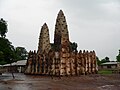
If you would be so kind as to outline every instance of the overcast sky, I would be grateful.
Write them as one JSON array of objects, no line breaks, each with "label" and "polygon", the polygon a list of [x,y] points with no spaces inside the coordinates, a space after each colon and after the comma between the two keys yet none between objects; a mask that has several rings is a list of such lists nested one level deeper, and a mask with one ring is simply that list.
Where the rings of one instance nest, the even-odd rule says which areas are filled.
[{"label": "overcast sky", "polygon": [[111,60],[115,60],[117,53],[118,55],[118,51],[120,48],[120,0],[0,0],[0,18],[2,18],[7,21],[8,25],[8,29],[7,38],[11,41],[14,46],[21,46],[25,47],[28,51],[31,50],[37,50],[38,48],[38,40],[41,27],[45,22],[48,24],[51,42],[53,42],[55,24],[56,18],[58,13],[60,9],[62,9],[66,17],[69,32],[70,36],[70,41],[78,43],[78,50],[95,50],[98,57],[101,59],[105,58],[107,55],[110,59]]}]

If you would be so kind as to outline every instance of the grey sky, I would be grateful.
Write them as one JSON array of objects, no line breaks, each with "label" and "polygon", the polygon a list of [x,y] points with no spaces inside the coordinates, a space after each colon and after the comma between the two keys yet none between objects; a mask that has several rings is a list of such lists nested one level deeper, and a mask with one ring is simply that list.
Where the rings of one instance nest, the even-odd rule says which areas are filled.
[{"label": "grey sky", "polygon": [[100,59],[104,58],[106,56],[110,57],[111,60],[115,60],[115,58],[118,53],[118,49],[120,49],[120,41],[119,43],[120,37],[120,0],[0,0],[0,18],[4,18],[8,23],[8,31],[9,29],[7,36],[13,44],[15,46],[21,46],[25,47],[28,51],[31,50],[37,50],[38,46],[38,39],[41,27],[45,21],[48,24],[51,42],[53,42],[55,24],[56,18],[58,13],[60,9],[62,9],[66,17],[67,22],[70,36],[70,40],[73,42],[74,41],[78,43],[78,50],[95,50],[97,55]]}]

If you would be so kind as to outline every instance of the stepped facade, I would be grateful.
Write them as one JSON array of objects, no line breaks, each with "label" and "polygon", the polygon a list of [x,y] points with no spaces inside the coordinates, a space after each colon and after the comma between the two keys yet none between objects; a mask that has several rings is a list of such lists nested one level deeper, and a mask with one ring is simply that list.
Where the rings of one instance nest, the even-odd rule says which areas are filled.
[{"label": "stepped facade", "polygon": [[95,51],[87,51],[83,50],[83,51],[80,50],[79,52],[71,50],[71,44],[70,44],[68,28],[67,24],[66,19],[62,10],[60,10],[57,17],[56,22],[54,36],[54,42],[52,45],[50,42],[49,34],[49,30],[47,25],[46,23],[42,26],[40,34],[38,48],[37,52],[35,51],[30,51],[28,57],[27,63],[26,65],[26,69],[25,73],[28,74],[35,74],[46,75],[63,76],[72,76],[84,74],[93,74],[97,73],[98,69],[97,64]]}]

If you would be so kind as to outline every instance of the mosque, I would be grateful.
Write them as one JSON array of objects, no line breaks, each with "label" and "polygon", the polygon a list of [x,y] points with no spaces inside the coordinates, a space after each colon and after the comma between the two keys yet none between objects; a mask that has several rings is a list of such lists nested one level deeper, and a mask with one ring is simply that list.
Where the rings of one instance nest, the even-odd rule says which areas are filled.
[{"label": "mosque", "polygon": [[95,51],[87,51],[83,50],[78,51],[76,50],[72,50],[72,47],[69,38],[68,26],[67,25],[66,19],[62,10],[60,10],[57,17],[55,26],[54,37],[54,43],[50,43],[49,31],[48,27],[46,23],[42,26],[39,38],[38,48],[37,52],[35,51],[30,51],[28,57],[28,61],[27,59],[25,74],[34,74],[45,75],[62,76],[77,76],[82,75],[93,74],[97,73],[98,69],[96,57]]}]

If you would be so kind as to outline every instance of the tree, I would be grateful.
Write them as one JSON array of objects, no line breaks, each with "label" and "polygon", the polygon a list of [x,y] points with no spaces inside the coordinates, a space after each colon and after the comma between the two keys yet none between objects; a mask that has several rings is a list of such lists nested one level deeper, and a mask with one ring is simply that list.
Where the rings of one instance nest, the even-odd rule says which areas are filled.
[{"label": "tree", "polygon": [[2,17],[0,20],[0,33],[1,37],[5,38],[6,36],[7,31],[8,33],[7,24],[5,20],[4,21]]},{"label": "tree", "polygon": [[106,62],[105,58],[104,60],[103,58],[101,61],[101,64]]},{"label": "tree", "polygon": [[101,62],[98,57],[96,57],[98,66],[101,65]]},{"label": "tree", "polygon": [[[1,34],[0,41],[0,64],[3,64],[10,63],[11,68],[12,67],[11,63],[14,62],[15,58],[15,50],[13,45],[12,47],[12,44],[9,40],[4,37],[6,37],[6,33],[8,32],[7,28],[7,24],[6,21],[1,18],[0,23],[0,36]],[[15,78],[13,73],[12,71],[13,80]]]},{"label": "tree", "polygon": [[77,52],[77,47],[78,47],[77,43],[73,42],[74,43],[70,42],[70,47],[72,52],[73,51]]},{"label": "tree", "polygon": [[109,57],[105,57],[105,61],[108,62],[110,62]]},{"label": "tree", "polygon": [[28,54],[27,50],[23,47],[17,47],[15,48],[16,58],[18,60],[23,60],[27,59]]},{"label": "tree", "polygon": [[1,38],[0,36],[0,64],[12,63],[13,62],[16,60],[15,57],[15,51],[14,47],[8,39],[4,38]]},{"label": "tree", "polygon": [[105,58],[101,60],[101,64],[102,63],[110,62],[109,57],[105,57]]},{"label": "tree", "polygon": [[6,63],[4,59],[4,55],[3,51],[0,51],[0,64],[2,65]]},{"label": "tree", "polygon": [[117,62],[120,62],[120,51],[119,49],[119,54],[116,56]]},{"label": "tree", "polygon": [[[7,25],[6,21],[1,18],[0,21],[0,37],[1,35],[0,40],[0,64],[3,64],[1,65],[9,63],[10,65],[11,66],[12,66],[11,63],[17,61],[19,59],[26,59],[27,55],[27,52],[25,48],[24,47],[20,47],[14,48],[14,47],[11,42],[7,39],[5,38],[6,36],[7,31],[8,33]],[[15,78],[13,72],[12,73],[13,78]]]}]

